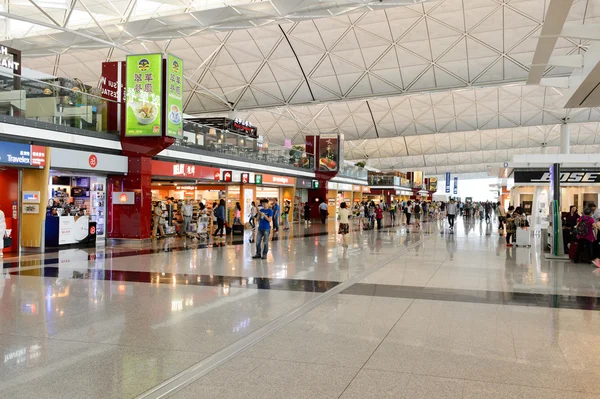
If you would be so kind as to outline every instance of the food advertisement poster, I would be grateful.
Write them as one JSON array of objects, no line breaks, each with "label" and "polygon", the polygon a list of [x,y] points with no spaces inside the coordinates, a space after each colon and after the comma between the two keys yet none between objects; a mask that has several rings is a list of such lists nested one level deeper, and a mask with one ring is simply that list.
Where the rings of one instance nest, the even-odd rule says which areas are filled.
[{"label": "food advertisement poster", "polygon": [[183,60],[168,53],[167,60],[167,71],[166,76],[167,82],[166,89],[167,93],[166,124],[167,128],[166,135],[175,138],[183,138],[183,132]]},{"label": "food advertisement poster", "polygon": [[320,135],[319,138],[319,171],[337,171],[339,166],[339,158],[340,154],[339,149],[339,139],[337,135]]},{"label": "food advertisement poster", "polygon": [[162,93],[162,54],[146,54],[144,55],[128,55],[126,69],[126,103],[127,107],[126,118],[126,129],[125,136],[129,137],[158,136],[162,135],[161,121]]},{"label": "food advertisement poster", "polygon": [[418,188],[423,186],[423,172],[421,171],[414,171],[413,174],[413,187],[417,187]]}]

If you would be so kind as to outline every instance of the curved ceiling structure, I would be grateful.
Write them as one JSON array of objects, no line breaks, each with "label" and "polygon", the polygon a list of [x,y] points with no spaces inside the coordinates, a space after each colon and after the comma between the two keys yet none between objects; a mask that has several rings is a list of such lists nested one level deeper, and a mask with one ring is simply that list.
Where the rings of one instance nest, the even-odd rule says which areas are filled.
[{"label": "curved ceiling structure", "polygon": [[[566,117],[572,125],[574,151],[585,151],[596,146],[600,113],[599,108],[563,109],[563,89],[557,86],[525,85],[551,0],[501,0],[377,1],[351,0],[343,2],[314,0],[224,1],[133,0],[129,1],[53,0],[8,1],[2,12],[6,43],[24,50],[24,66],[49,74],[76,77],[91,85],[98,82],[102,61],[124,59],[127,53],[170,52],[183,58],[186,73],[185,112],[190,115],[216,115],[235,111],[235,115],[251,121],[270,142],[282,143],[286,138],[301,144],[305,135],[320,132],[344,133],[346,156],[351,159],[369,159],[370,165],[383,169],[420,167],[439,174],[451,167],[467,172],[483,172],[511,158],[513,152],[534,152],[557,144],[557,127]],[[575,0],[564,20],[567,28],[591,26],[600,20],[600,3],[590,0]],[[583,56],[591,43],[589,39],[558,37],[551,52],[552,57]],[[534,70],[543,80],[561,79],[573,73],[573,67],[547,64]]]}]

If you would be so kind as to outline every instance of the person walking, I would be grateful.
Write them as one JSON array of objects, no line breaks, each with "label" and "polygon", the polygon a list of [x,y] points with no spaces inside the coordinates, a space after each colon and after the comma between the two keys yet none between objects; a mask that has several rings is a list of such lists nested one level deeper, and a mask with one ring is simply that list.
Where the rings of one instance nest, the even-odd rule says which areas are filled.
[{"label": "person walking", "polygon": [[152,237],[157,239],[157,235],[159,231],[160,232],[160,236],[163,237],[165,236],[165,233],[163,225],[161,222],[161,217],[163,212],[162,207],[160,201],[157,201],[153,210],[153,230]]},{"label": "person walking", "polygon": [[186,199],[184,203],[181,207],[183,219],[183,224],[182,228],[179,233],[181,237],[186,237],[189,230],[193,214],[193,205],[192,205],[190,200]]},{"label": "person walking", "polygon": [[305,224],[307,227],[310,223],[310,204],[307,200],[304,204],[304,218]]},{"label": "person walking", "polygon": [[257,226],[257,221],[258,209],[254,201],[252,201],[251,204],[250,212],[249,223],[251,227],[251,231],[252,233],[249,241],[250,243],[254,243],[255,242]]},{"label": "person walking", "polygon": [[280,207],[277,199],[274,199],[272,210],[274,214],[273,217],[273,229],[276,234],[279,230]]},{"label": "person walking", "polygon": [[0,209],[0,258],[3,257],[4,241],[4,237],[6,233],[6,223],[5,216],[4,212]]},{"label": "person walking", "polygon": [[219,203],[219,204],[214,211],[214,215],[216,218],[217,224],[217,228],[214,233],[213,237],[221,236],[223,232],[225,220],[225,208],[226,204],[224,199],[221,199]]},{"label": "person walking", "polygon": [[413,211],[414,225],[416,228],[420,228],[421,226],[421,222],[420,224],[421,218],[421,206],[418,201],[415,201],[415,206],[414,204]]},{"label": "person walking", "polygon": [[496,207],[498,214],[498,223],[499,221],[498,231],[501,236],[504,234],[504,225],[506,217],[506,211],[504,207],[505,206],[502,206],[500,202],[498,202]]},{"label": "person walking", "polygon": [[562,229],[563,237],[564,253],[567,254],[569,253],[570,244],[576,239],[576,228],[578,221],[580,218],[577,207],[573,205],[570,209],[569,213],[564,217],[562,219]]},{"label": "person walking", "polygon": [[241,219],[241,206],[239,202],[236,202],[235,208],[234,211],[234,217],[233,224],[242,224]]},{"label": "person walking", "polygon": [[485,217],[486,223],[490,223],[491,220],[490,219],[492,208],[492,206],[490,202],[488,201],[487,200],[484,206],[485,210]]},{"label": "person walking", "polygon": [[382,206],[381,208],[380,204],[377,204],[375,208],[375,218],[377,222],[377,229],[380,230],[382,229],[383,211]]},{"label": "person walking", "polygon": [[321,219],[322,224],[326,224],[327,219],[328,215],[328,207],[326,202],[324,201],[322,201],[319,206],[320,213]]},{"label": "person walking", "polygon": [[270,209],[268,200],[264,199],[260,203],[264,206],[259,210],[258,217],[259,221],[258,224],[258,228],[256,240],[256,253],[253,259],[266,259],[268,254],[270,233],[271,229],[271,223],[274,217],[274,211]]},{"label": "person walking", "polygon": [[392,201],[391,205],[390,203],[390,212],[389,210],[392,227],[393,226],[395,225],[396,216],[396,212],[397,206],[395,201]]},{"label": "person walking", "polygon": [[457,206],[454,199],[452,198],[449,203],[446,207],[446,215],[448,219],[450,230],[453,231],[457,210]]},{"label": "person walking", "polygon": [[350,212],[345,202],[342,202],[340,206],[339,214],[339,228],[338,232],[342,235],[342,243],[343,247],[348,247],[348,236],[350,227],[349,220]]},{"label": "person walking", "polygon": [[290,214],[291,207],[290,205],[290,201],[285,201],[285,203],[282,215],[282,219],[284,222],[284,230],[289,230],[290,228],[289,218]]},{"label": "person walking", "polygon": [[407,226],[411,224],[412,206],[412,202],[408,200],[405,208],[406,218],[406,224]]},{"label": "person walking", "polygon": [[510,206],[506,215],[506,247],[512,247],[513,245],[511,241],[515,241],[514,237],[516,233],[516,225],[515,220],[519,215],[514,211],[514,207]]}]

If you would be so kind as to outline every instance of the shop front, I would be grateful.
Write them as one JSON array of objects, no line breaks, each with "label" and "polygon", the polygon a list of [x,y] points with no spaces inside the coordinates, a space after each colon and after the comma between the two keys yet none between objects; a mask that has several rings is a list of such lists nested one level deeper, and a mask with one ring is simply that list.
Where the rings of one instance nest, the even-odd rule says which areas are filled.
[{"label": "shop front", "polygon": [[[527,215],[531,215],[532,222],[535,229],[547,227],[548,223],[550,196],[550,174],[548,170],[536,169],[523,169],[514,171],[514,185],[510,191],[510,198],[514,207],[521,207]],[[570,169],[561,171],[561,212],[568,212],[571,206],[577,206],[580,215],[591,203],[598,205],[600,197],[600,169]]]},{"label": "shop front", "polygon": [[48,248],[66,246],[82,246],[103,243],[107,234],[107,208],[114,203],[118,204],[128,202],[134,193],[120,192],[116,198],[113,192],[113,199],[107,195],[107,175],[112,174],[128,174],[128,161],[127,157],[116,155],[56,148],[52,148],[50,154],[50,169],[48,184],[48,205],[46,209],[45,230],[45,246]]},{"label": "shop front", "polygon": [[[10,142],[0,142],[0,190],[3,194],[0,198],[0,210],[5,214],[7,245],[3,247],[2,252],[17,252],[24,239],[20,229],[27,225],[23,219],[24,215],[39,209],[41,200],[39,190],[32,193],[23,192],[23,182],[30,179],[32,175],[43,173],[46,163],[46,147]],[[25,239],[30,238],[25,235]]]}]

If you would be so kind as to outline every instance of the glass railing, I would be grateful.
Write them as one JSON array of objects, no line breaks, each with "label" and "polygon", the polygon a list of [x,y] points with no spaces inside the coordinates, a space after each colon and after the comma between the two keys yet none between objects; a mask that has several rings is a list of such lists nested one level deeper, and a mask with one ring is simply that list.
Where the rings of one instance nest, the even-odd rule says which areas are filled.
[{"label": "glass railing", "polygon": [[37,80],[9,74],[2,72],[0,76],[0,115],[3,115],[76,128],[85,130],[118,134],[118,132],[109,130],[106,123],[107,119],[108,104],[115,101],[108,100],[94,94],[86,93],[78,87],[69,88],[60,86],[54,80],[50,81]]},{"label": "glass railing", "polygon": [[249,160],[256,160],[267,163],[285,167],[295,167],[310,170],[314,170],[314,157],[299,149],[289,148],[268,143],[263,143],[260,139],[231,132],[188,121],[184,121],[184,137],[176,141],[175,145],[192,148],[196,148],[214,153],[222,157],[234,156],[240,158],[245,158]]},{"label": "glass railing", "polygon": [[368,176],[368,171],[361,167],[351,164],[344,163],[341,167],[338,174],[340,177],[354,178],[362,180],[367,180]]}]

